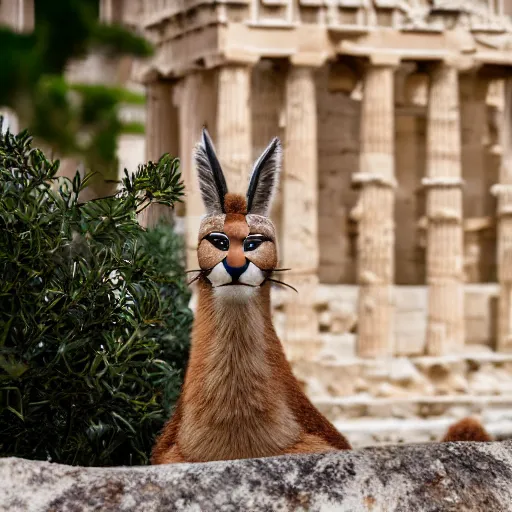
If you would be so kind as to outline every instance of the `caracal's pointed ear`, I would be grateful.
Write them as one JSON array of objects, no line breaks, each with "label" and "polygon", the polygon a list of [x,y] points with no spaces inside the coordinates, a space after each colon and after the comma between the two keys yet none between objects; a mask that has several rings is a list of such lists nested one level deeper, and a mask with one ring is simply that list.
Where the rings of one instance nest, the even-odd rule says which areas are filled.
[{"label": "caracal's pointed ear", "polygon": [[274,138],[267,147],[254,165],[247,194],[247,213],[265,216],[269,216],[272,202],[278,187],[282,156],[281,144],[279,138]]},{"label": "caracal's pointed ear", "polygon": [[206,128],[203,128],[201,142],[195,145],[194,153],[194,157],[197,170],[200,190],[205,207],[208,215],[218,215],[224,213],[224,198],[228,191],[225,178],[219,162],[212,142]]}]

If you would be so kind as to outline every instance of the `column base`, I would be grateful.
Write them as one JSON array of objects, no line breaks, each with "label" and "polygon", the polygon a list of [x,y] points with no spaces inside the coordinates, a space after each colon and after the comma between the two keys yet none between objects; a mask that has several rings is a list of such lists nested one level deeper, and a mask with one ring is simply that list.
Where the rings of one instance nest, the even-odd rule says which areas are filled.
[{"label": "column base", "polygon": [[286,281],[298,290],[298,294],[290,291],[291,295],[284,306],[284,312],[286,316],[283,340],[282,340],[287,358],[291,362],[303,360],[311,361],[316,358],[321,348],[321,343],[319,336],[318,313],[316,309],[316,296],[318,280],[316,275],[309,276],[292,276]]},{"label": "column base", "polygon": [[359,357],[368,358],[389,357],[393,355],[394,349],[394,286],[387,284],[361,284],[359,288],[358,307],[359,316],[358,325],[357,353]]},{"label": "column base", "polygon": [[435,356],[443,355],[460,352],[463,348],[465,343],[464,328],[464,284],[456,279],[452,281],[429,283],[428,314],[428,319],[426,337],[427,354]]},{"label": "column base", "polygon": [[173,209],[166,205],[158,204],[155,203],[150,205],[145,209],[138,215],[138,220],[140,225],[146,228],[150,228],[156,226],[159,222],[163,222],[172,226],[174,222],[174,213]]},{"label": "column base", "polygon": [[502,282],[500,285],[500,290],[498,310],[498,336],[496,350],[499,352],[505,352],[509,353],[512,352],[512,308],[511,310],[512,302],[512,282]]}]

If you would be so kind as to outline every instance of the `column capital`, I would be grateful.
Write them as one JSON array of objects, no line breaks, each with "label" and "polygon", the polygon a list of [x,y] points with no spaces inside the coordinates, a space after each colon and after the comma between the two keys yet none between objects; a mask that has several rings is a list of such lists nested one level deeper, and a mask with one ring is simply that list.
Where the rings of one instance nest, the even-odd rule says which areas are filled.
[{"label": "column capital", "polygon": [[299,52],[290,56],[290,62],[293,66],[300,67],[320,68],[325,64],[329,57],[328,53],[324,52],[323,53],[313,52]]},{"label": "column capital", "polygon": [[401,62],[401,55],[392,51],[376,51],[378,52],[371,53],[368,57],[368,66],[381,67],[387,67],[396,68],[400,66]]},{"label": "column capital", "polygon": [[440,69],[454,69],[459,73],[477,72],[482,66],[474,59],[473,55],[455,54],[450,53],[438,60],[426,62],[422,63],[422,68],[430,74]]},{"label": "column capital", "polygon": [[387,66],[396,67],[401,64],[403,50],[389,48],[383,50],[362,46],[350,40],[343,40],[339,45],[338,52],[343,55],[357,59],[374,66]]},{"label": "column capital", "polygon": [[251,51],[246,50],[241,48],[226,48],[223,52],[220,62],[220,66],[244,66],[253,67],[258,63],[260,59],[260,55]]},{"label": "column capital", "polygon": [[400,66],[401,63],[400,56],[397,54],[382,52],[376,52],[368,55],[352,57],[351,59],[359,79],[364,79],[365,75],[366,75],[373,70],[389,70],[394,73]]}]

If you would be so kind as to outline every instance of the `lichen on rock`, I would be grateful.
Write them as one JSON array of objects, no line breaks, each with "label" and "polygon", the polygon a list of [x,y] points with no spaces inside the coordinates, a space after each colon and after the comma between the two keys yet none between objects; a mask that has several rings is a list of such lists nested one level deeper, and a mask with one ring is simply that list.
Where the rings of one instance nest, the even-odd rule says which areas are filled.
[{"label": "lichen on rock", "polygon": [[390,511],[399,512],[422,511],[512,511],[512,442],[489,443],[462,443],[422,444],[374,448],[325,454],[291,456],[194,464],[165,465],[145,467],[89,468],[68,466],[13,458],[0,459],[0,512],[143,511],[297,511]]}]

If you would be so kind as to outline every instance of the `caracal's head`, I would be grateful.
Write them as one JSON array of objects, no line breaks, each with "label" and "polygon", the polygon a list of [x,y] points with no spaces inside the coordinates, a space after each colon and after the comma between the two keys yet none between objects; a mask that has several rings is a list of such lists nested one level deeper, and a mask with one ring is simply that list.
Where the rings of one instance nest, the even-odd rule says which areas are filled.
[{"label": "caracal's head", "polygon": [[197,169],[200,189],[206,212],[200,226],[198,249],[198,261],[205,282],[213,288],[216,294],[228,298],[240,299],[251,297],[270,277],[278,261],[275,228],[269,217],[273,197],[277,189],[281,162],[281,145],[277,138],[273,139],[254,165],[250,178],[246,196],[229,193],[224,175],[208,132],[204,128],[201,142],[196,145],[194,157]]}]

